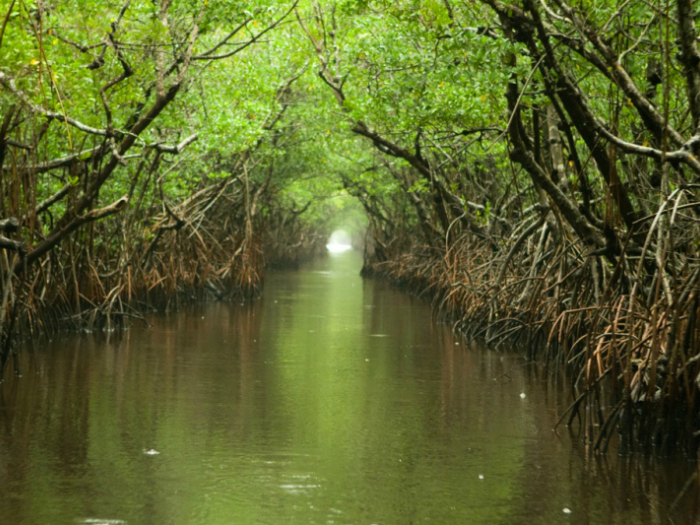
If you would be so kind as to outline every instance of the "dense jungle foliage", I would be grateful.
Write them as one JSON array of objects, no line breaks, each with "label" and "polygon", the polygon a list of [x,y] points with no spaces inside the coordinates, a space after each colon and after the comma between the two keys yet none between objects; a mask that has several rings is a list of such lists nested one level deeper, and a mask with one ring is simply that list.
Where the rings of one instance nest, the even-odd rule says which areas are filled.
[{"label": "dense jungle foliage", "polygon": [[700,54],[696,24],[699,12],[690,0],[473,0],[328,1],[124,0],[119,2],[2,0],[0,12],[0,247],[3,369],[16,349],[16,332],[65,326],[110,328],[152,306],[166,306],[203,294],[249,296],[258,292],[266,263],[293,261],[316,252],[334,228],[350,221],[358,233],[367,219],[365,270],[431,293],[437,309],[457,321],[457,327],[492,344],[519,345],[527,354],[569,367],[575,382],[574,402],[562,421],[577,425],[596,451],[605,451],[612,437],[620,434],[621,449],[696,450],[700,428],[700,183]]}]

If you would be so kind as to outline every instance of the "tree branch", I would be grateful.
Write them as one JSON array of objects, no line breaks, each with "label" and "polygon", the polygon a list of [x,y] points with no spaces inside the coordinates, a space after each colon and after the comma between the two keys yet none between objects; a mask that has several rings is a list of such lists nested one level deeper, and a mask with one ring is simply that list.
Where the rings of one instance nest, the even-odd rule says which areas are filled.
[{"label": "tree branch", "polygon": [[[30,165],[23,165],[17,166],[17,169],[23,171],[30,171],[34,173],[43,173],[62,167],[67,166],[78,160],[82,161],[91,159],[94,155],[102,150],[104,146],[97,146],[97,147],[82,151],[68,156],[55,159],[38,164]],[[2,166],[2,171],[10,171],[14,168],[11,166]]]},{"label": "tree branch", "polygon": [[[260,39],[264,35],[279,25],[295,8],[299,2],[299,0],[295,0],[291,7],[277,20],[257,34],[253,35],[251,39],[240,45],[232,51],[218,55],[211,56],[210,54],[227,41],[239,30],[237,29],[213,48],[210,50],[202,54],[192,56],[192,60],[217,60],[227,58],[240,52],[248,47]],[[245,27],[248,22],[246,20],[239,28]]]},{"label": "tree branch", "polygon": [[680,59],[686,79],[689,105],[695,129],[699,132],[700,120],[700,54],[696,40],[697,34],[694,19],[695,16],[691,0],[677,0],[678,16],[678,34],[681,48]]},{"label": "tree branch", "polygon": [[49,111],[30,102],[28,97],[16,87],[14,79],[9,78],[5,73],[0,72],[0,83],[5,87],[24,103],[33,113],[43,115],[51,119],[55,119],[68,124],[86,133],[103,136],[108,136],[109,132],[104,129],[95,128],[84,124],[72,118],[59,113]]},{"label": "tree branch", "polygon": [[164,153],[179,154],[189,145],[198,140],[198,134],[196,133],[185,139],[177,145],[166,145],[158,144],[151,146],[159,152]]},{"label": "tree branch", "polygon": [[[40,257],[48,252],[61,242],[65,237],[84,224],[98,220],[122,211],[127,205],[129,201],[128,195],[125,195],[113,203],[103,208],[92,210],[85,214],[75,218],[35,246],[32,250],[28,252],[25,259],[27,264],[33,263]],[[19,262],[15,264],[15,272],[21,271],[21,266]]]}]

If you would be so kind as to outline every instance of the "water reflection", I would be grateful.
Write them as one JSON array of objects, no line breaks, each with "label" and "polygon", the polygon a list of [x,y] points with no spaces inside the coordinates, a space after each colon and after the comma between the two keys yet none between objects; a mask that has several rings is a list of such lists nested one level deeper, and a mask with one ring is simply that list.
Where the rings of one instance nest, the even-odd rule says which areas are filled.
[{"label": "water reflection", "polygon": [[[656,523],[668,521],[668,508],[694,466],[681,461],[652,463],[634,459],[587,457],[585,446],[551,430],[571,395],[564,379],[550,376],[512,356],[465,346],[446,326],[431,322],[428,305],[382,284],[357,278],[361,256],[349,251],[295,272],[279,272],[268,276],[263,299],[249,306],[215,304],[153,321],[153,329],[136,328],[123,334],[57,339],[37,349],[36,372],[5,384],[0,400],[0,523],[72,523],[76,522],[181,523]],[[679,523],[692,523],[698,510],[697,492],[685,497],[671,517]]]}]

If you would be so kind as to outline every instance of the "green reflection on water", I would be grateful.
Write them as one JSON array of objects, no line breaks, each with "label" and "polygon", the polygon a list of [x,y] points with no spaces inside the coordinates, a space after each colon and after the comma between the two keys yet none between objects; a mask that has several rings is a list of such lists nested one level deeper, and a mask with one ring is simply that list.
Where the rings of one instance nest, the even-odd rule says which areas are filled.
[{"label": "green reflection on water", "polygon": [[[489,352],[465,351],[445,326],[431,322],[429,305],[376,282],[359,279],[360,256],[347,252],[294,272],[271,273],[262,299],[251,305],[211,305],[154,321],[154,327],[119,334],[58,340],[37,352],[37,371],[5,386],[0,403],[0,517],[0,523],[73,523],[88,519],[121,520],[131,523],[384,523],[550,523],[563,520],[562,507],[572,507],[577,522],[577,491],[595,488],[594,499],[581,502],[588,516],[612,497],[605,485],[569,465],[572,452],[550,433],[558,411],[529,393],[524,401],[519,394],[532,383],[516,359]],[[646,515],[644,509],[610,506],[609,523],[635,522]],[[547,393],[568,403],[568,390]],[[507,370],[512,382],[493,382]]]}]

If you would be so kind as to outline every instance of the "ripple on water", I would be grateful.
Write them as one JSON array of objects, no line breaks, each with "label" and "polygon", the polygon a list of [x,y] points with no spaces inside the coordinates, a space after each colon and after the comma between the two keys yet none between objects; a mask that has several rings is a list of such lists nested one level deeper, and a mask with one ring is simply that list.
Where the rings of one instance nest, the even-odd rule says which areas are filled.
[{"label": "ripple on water", "polygon": [[[382,282],[360,279],[361,254],[350,254],[355,267],[333,256],[310,267],[336,273],[270,272],[262,300],[242,306],[219,303],[153,320],[152,328],[135,328],[109,341],[89,336],[70,343],[63,339],[23,353],[28,371],[34,358],[39,374],[28,373],[0,398],[0,523],[134,524],[301,523],[474,523],[543,524],[588,521],[592,523],[666,523],[670,506],[697,467],[679,462],[645,463],[629,458],[589,458],[586,445],[551,430],[571,402],[569,384],[558,376],[550,379],[517,355],[484,350],[452,335],[449,325],[431,324],[430,306],[388,288]],[[700,500],[687,493],[672,516],[676,523],[696,523]]]},{"label": "ripple on water", "polygon": [[77,523],[88,523],[91,525],[120,525],[128,522],[125,520],[110,519],[94,518],[80,518],[74,521]]},{"label": "ripple on water", "polygon": [[322,485],[319,479],[311,474],[307,473],[300,473],[296,474],[286,474],[282,476],[281,483],[277,486],[285,492],[292,495],[302,495],[309,494],[322,487]]}]

